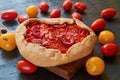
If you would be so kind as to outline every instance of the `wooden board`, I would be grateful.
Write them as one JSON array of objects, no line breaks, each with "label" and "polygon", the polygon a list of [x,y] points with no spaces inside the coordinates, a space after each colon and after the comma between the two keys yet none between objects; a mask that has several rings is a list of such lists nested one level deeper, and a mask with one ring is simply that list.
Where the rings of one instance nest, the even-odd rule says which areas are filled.
[{"label": "wooden board", "polygon": [[66,79],[66,80],[70,80],[75,74],[76,72],[77,74],[77,72],[85,63],[88,58],[92,56],[92,52],[91,54],[83,58],[81,58],[81,59],[71,63],[67,64],[54,67],[46,67],[44,68],[58,75],[59,76],[60,76]]}]

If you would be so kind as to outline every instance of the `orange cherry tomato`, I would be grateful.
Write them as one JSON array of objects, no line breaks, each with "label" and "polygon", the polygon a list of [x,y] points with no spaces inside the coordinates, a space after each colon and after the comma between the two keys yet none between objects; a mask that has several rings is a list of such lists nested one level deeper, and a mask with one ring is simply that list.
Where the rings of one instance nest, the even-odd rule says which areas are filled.
[{"label": "orange cherry tomato", "polygon": [[101,31],[98,37],[99,42],[103,44],[110,43],[114,42],[115,36],[111,31],[103,30],[105,31]]},{"label": "orange cherry tomato", "polygon": [[30,18],[33,18],[37,17],[38,13],[38,9],[37,6],[33,5],[32,5],[28,7],[27,6],[26,12]]},{"label": "orange cherry tomato", "polygon": [[93,56],[94,57],[91,57],[87,60],[85,65],[86,67],[87,72],[91,75],[95,76],[99,75],[103,73],[105,68],[105,64],[103,60],[101,58]]},{"label": "orange cherry tomato", "polygon": [[7,51],[11,51],[16,48],[15,35],[12,33],[7,33],[0,36],[0,44],[1,48]]}]

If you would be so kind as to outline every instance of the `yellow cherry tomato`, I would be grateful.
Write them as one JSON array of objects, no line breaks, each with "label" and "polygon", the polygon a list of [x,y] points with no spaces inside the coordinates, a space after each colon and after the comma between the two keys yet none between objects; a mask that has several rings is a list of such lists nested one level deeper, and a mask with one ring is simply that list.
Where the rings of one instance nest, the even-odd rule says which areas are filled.
[{"label": "yellow cherry tomato", "polygon": [[38,9],[37,6],[33,5],[32,5],[28,7],[27,6],[26,12],[30,18],[33,18],[37,17],[38,13]]},{"label": "yellow cherry tomato", "polygon": [[99,75],[103,73],[105,68],[105,64],[103,60],[101,58],[93,56],[94,57],[91,57],[87,60],[85,65],[86,67],[87,72],[91,75],[95,76]]},{"label": "yellow cherry tomato", "polygon": [[98,37],[99,42],[103,44],[110,43],[114,42],[115,36],[111,31],[103,30],[105,31],[101,31]]},{"label": "yellow cherry tomato", "polygon": [[0,36],[0,44],[1,48],[7,51],[11,51],[16,48],[15,35],[12,33],[7,33]]}]

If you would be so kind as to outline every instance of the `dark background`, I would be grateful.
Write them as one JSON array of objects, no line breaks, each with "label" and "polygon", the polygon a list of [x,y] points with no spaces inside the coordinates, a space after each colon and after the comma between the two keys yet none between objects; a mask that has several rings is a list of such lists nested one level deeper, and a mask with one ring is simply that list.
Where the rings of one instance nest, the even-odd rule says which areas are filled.
[{"label": "dark background", "polygon": [[[16,65],[19,60],[22,59],[17,48],[16,49],[10,52],[7,52],[1,49],[0,50],[0,80],[64,80],[64,79],[42,68],[40,68],[33,74],[29,74],[31,75],[21,73],[17,70]],[[105,28],[111,31],[115,34],[115,43],[119,45],[120,47],[120,0],[72,0],[73,4],[78,1],[81,1],[87,4],[87,10],[83,13],[81,14],[83,18],[83,22],[89,26],[95,19],[100,18],[101,18],[100,13],[103,9],[110,7],[114,8],[117,10],[117,14],[113,19],[107,20],[106,19],[107,24]],[[99,76],[90,76],[86,71],[85,67],[83,66],[76,74],[71,80],[120,80],[120,50],[118,53],[115,57],[109,58],[104,58],[101,54],[99,49],[101,45],[98,41],[93,52],[94,55],[102,58],[105,62],[106,66],[105,70],[103,74]],[[19,15],[26,15],[26,8],[30,5],[34,5],[38,6],[39,3],[43,1],[47,1],[50,6],[48,13],[42,14],[39,9],[39,13],[38,18],[48,17],[49,19],[49,12],[55,8],[60,8],[62,13],[61,12],[61,17],[65,17],[69,18],[72,12],[76,11],[75,10],[74,8],[69,12],[65,12],[62,8],[61,6],[64,0],[1,0],[0,3],[0,12],[4,11],[5,10],[9,10],[13,9],[17,11]],[[16,28],[19,24],[17,20],[17,19],[13,21],[9,22],[4,21],[1,19],[0,18],[0,22],[4,24],[8,29],[15,30]],[[97,34],[99,34],[98,32]]]}]

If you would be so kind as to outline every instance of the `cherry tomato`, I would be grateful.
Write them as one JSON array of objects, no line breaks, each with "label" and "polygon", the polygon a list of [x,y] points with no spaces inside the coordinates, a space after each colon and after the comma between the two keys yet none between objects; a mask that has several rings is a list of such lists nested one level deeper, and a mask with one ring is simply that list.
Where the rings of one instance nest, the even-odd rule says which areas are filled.
[{"label": "cherry tomato", "polygon": [[81,21],[82,21],[82,17],[78,12],[74,12],[73,14],[72,12],[71,18],[75,18],[80,20]]},{"label": "cherry tomato", "polygon": [[61,41],[63,44],[64,45],[67,47],[69,47],[75,43],[75,39],[73,38],[69,39],[68,40],[66,39],[61,39]]},{"label": "cherry tomato", "polygon": [[7,21],[11,21],[17,18],[18,14],[15,10],[5,10],[7,11],[3,11],[1,14],[1,17],[2,19]]},{"label": "cherry tomato", "polygon": [[30,18],[29,17],[25,15],[21,15],[17,17],[19,18],[18,19],[19,23],[21,23],[26,20]]},{"label": "cherry tomato", "polygon": [[85,65],[86,67],[87,72],[91,75],[95,76],[99,75],[103,73],[105,68],[105,64],[103,60],[101,58],[93,56],[94,57],[91,57],[87,60]]},{"label": "cherry tomato", "polygon": [[92,30],[96,32],[101,30],[105,27],[106,23],[106,21],[105,20],[101,18],[102,19],[98,18],[100,19],[96,19],[95,22],[94,20],[90,27]]},{"label": "cherry tomato", "polygon": [[117,45],[113,43],[109,43],[105,44],[100,48],[101,52],[103,55],[104,56],[108,57],[111,56],[115,56],[117,53],[119,49],[118,45]]},{"label": "cherry tomato", "polygon": [[56,9],[52,10],[52,12],[50,14],[51,19],[52,18],[56,18],[60,17],[61,13],[60,9]]},{"label": "cherry tomato", "polygon": [[106,19],[109,19],[115,16],[117,12],[114,8],[107,8],[101,11],[101,16]]},{"label": "cherry tomato", "polygon": [[56,24],[52,27],[57,28],[63,28],[67,26],[67,24],[58,25]]},{"label": "cherry tomato", "polygon": [[49,6],[47,2],[41,2],[39,5],[39,7],[42,13],[43,12],[47,12],[49,8]]},{"label": "cherry tomato", "polygon": [[84,12],[86,10],[87,6],[85,3],[81,2],[76,2],[74,5],[75,10],[79,11],[80,12]]},{"label": "cherry tomato", "polygon": [[111,31],[103,30],[105,31],[101,31],[98,37],[99,42],[103,44],[110,43],[114,42],[115,37],[113,33]]},{"label": "cherry tomato", "polygon": [[19,61],[18,61],[17,65],[17,69],[23,73],[29,74],[33,73],[37,70],[37,66],[34,65],[26,60],[21,60]]},{"label": "cherry tomato", "polygon": [[37,17],[38,13],[38,8],[36,7],[38,6],[32,5],[26,8],[26,12],[30,18],[34,18]]},{"label": "cherry tomato", "polygon": [[12,33],[6,33],[0,36],[0,44],[1,48],[7,51],[11,51],[16,48],[15,35]]},{"label": "cherry tomato", "polygon": [[65,0],[62,5],[63,9],[67,11],[71,10],[72,8],[72,1],[70,0]]}]

